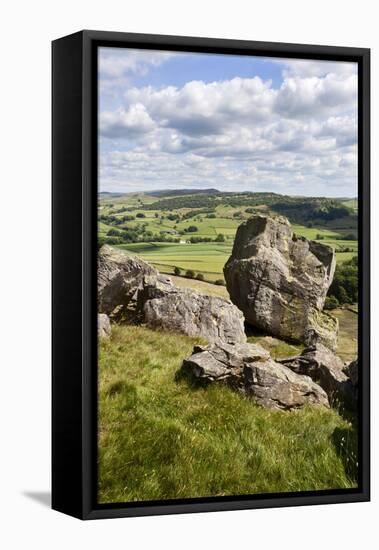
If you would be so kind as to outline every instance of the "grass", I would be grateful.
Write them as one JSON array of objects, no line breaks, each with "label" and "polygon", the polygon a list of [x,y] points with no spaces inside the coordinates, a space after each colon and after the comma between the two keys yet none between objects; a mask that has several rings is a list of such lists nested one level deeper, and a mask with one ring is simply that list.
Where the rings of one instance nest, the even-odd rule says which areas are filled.
[{"label": "grass", "polygon": [[254,335],[248,336],[248,342],[255,343],[260,345],[270,352],[271,357],[276,360],[278,359],[282,359],[297,355],[299,355],[303,350],[305,346],[302,344],[291,344],[282,340],[269,336],[264,336],[257,334],[259,335]]},{"label": "grass", "polygon": [[187,244],[165,243],[136,243],[128,245],[118,245],[122,249],[139,256],[143,259],[156,266],[160,271],[168,273],[173,273],[174,267],[178,267],[185,271],[189,269],[202,273],[207,280],[213,281],[217,279],[223,278],[223,267],[230,255],[233,243],[229,243],[207,243]]},{"label": "grass", "polygon": [[274,412],[262,409],[220,384],[204,388],[194,387],[188,381],[175,379],[183,358],[189,355],[196,340],[180,335],[153,331],[143,327],[115,326],[110,341],[101,341],[99,353],[99,481],[98,500],[102,503],[278,492],[356,487],[355,434],[354,428],[334,411],[318,408],[306,408],[292,413]]},{"label": "grass", "polygon": [[172,281],[177,287],[184,288],[190,288],[195,290],[203,294],[215,296],[227,299],[229,299],[229,294],[225,286],[217,285],[212,284],[207,282],[201,281],[195,279],[191,279],[183,277],[179,277],[171,275],[170,277]]},{"label": "grass", "polygon": [[339,329],[337,353],[343,361],[351,361],[357,357],[358,349],[358,312],[353,311],[356,306],[349,308],[341,308],[331,311],[332,315],[338,318],[339,322]]}]

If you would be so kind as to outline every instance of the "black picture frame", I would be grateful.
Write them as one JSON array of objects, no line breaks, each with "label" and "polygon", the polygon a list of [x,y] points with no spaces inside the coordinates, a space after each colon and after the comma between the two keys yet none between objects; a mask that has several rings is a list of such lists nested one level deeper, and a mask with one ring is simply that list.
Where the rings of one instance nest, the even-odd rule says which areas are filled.
[{"label": "black picture frame", "polygon": [[[292,44],[94,31],[86,30],[55,40],[52,44],[52,116],[53,247],[52,336],[52,508],[82,519],[113,518],[117,517],[323,504],[366,501],[370,500],[370,50],[361,48]],[[97,336],[96,295],[97,237],[97,62],[96,49],[103,46],[265,56],[358,62],[359,84],[358,103],[359,115],[358,128],[359,140],[358,167],[359,193],[359,272],[360,282],[358,339],[359,343],[360,385],[359,395],[359,488],[353,489],[206,498],[119,504],[98,505],[96,501],[97,428],[96,424],[97,396]]]}]

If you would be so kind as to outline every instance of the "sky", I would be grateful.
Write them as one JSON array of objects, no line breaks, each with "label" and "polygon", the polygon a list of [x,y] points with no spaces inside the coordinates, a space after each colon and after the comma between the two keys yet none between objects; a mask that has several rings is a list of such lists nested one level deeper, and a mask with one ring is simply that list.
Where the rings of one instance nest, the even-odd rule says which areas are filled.
[{"label": "sky", "polygon": [[353,63],[193,53],[102,47],[99,52],[99,191],[130,192],[187,188],[215,188],[221,191],[268,191],[291,195],[339,197],[357,197],[357,65]]}]

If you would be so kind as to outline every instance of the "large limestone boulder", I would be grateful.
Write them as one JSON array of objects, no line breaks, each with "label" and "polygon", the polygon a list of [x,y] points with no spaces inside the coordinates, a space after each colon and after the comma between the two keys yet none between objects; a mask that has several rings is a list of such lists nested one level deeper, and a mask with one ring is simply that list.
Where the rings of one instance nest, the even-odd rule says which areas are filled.
[{"label": "large limestone boulder", "polygon": [[335,267],[335,254],[333,248],[296,236],[286,218],[255,215],[238,227],[232,253],[224,268],[224,274],[228,291],[232,300],[244,314],[247,321],[274,336],[289,340],[304,342],[309,345],[319,341],[332,349],[336,349],[338,326],[338,320],[322,311],[328,289],[333,279]]},{"label": "large limestone boulder", "polygon": [[173,285],[170,278],[161,274],[149,264],[138,258],[131,257],[121,251],[105,245],[100,249],[98,257],[98,311],[118,319],[128,318],[138,322],[145,322],[148,326],[178,332],[194,337],[199,336],[210,342],[223,341],[231,343],[246,342],[243,313],[228,300],[198,293],[194,290],[179,288]]},{"label": "large limestone boulder", "polygon": [[242,343],[246,341],[246,336],[244,330],[244,317],[240,310],[228,300],[212,296],[202,294],[190,289],[178,288],[169,281],[152,276],[145,276],[142,282],[142,288],[138,295],[138,309],[142,312],[144,320],[148,326],[185,334],[194,337],[200,336],[210,343],[216,342],[237,343]]},{"label": "large limestone boulder", "polygon": [[136,295],[137,290],[142,288],[142,281],[145,275],[157,276],[158,272],[151,266],[142,260],[129,256],[125,253],[108,245],[104,245],[100,250],[98,254],[98,311],[101,313],[111,314],[117,307],[126,307]]},{"label": "large limestone boulder", "polygon": [[331,402],[336,402],[341,403],[350,407],[355,404],[355,394],[353,382],[346,373],[346,368],[342,360],[327,348],[321,344],[317,344],[307,348],[298,356],[282,360],[280,362],[297,374],[308,375],[325,390]]},{"label": "large limestone boulder", "polygon": [[193,354],[182,363],[182,371],[200,381],[208,383],[216,382],[222,382],[250,398],[258,404],[266,408],[280,410],[287,410],[300,408],[307,404],[313,404],[329,407],[328,397],[322,388],[312,381],[310,377],[297,374],[286,367],[270,358],[269,353],[260,346],[246,343],[233,345],[221,344],[212,345],[207,347],[195,346]]}]

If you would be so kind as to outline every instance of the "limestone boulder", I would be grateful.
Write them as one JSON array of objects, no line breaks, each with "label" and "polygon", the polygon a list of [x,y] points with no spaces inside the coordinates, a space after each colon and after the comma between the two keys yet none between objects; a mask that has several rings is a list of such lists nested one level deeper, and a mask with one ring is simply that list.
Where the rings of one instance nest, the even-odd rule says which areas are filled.
[{"label": "limestone boulder", "polygon": [[101,338],[107,338],[111,336],[111,324],[108,315],[104,314],[98,314],[98,337]]},{"label": "limestone boulder", "polygon": [[206,347],[196,346],[191,356],[183,362],[181,371],[204,383],[222,382],[266,408],[277,410],[288,410],[300,408],[307,404],[329,407],[328,397],[322,388],[309,377],[297,374],[271,358],[268,352],[258,345],[246,343],[233,345],[217,344]]},{"label": "limestone boulder", "polygon": [[321,344],[308,347],[304,350],[301,355],[279,361],[295,373],[309,376],[324,389],[328,395],[331,402],[339,402],[350,407],[355,401],[353,383],[345,371],[345,367],[343,361],[330,350]]},{"label": "limestone boulder", "polygon": [[232,301],[243,313],[248,322],[270,334],[279,338],[311,344],[320,342],[332,349],[336,348],[338,328],[338,320],[322,311],[327,293],[334,276],[336,262],[333,248],[295,235],[287,218],[255,215],[238,227],[231,256],[224,267],[226,285]]},{"label": "limestone boulder", "polygon": [[201,294],[192,289],[178,288],[169,281],[152,276],[145,276],[142,282],[142,288],[138,294],[138,308],[142,313],[144,321],[148,326],[188,335],[194,337],[200,337],[211,343],[217,342],[236,343],[246,343],[246,336],[244,330],[244,318],[242,312],[228,300],[222,298]]},{"label": "limestone boulder", "polygon": [[117,308],[125,308],[136,296],[137,291],[142,288],[142,282],[145,275],[152,277],[157,277],[158,273],[152,266],[140,259],[128,255],[120,250],[105,245],[99,250],[98,257],[98,312],[103,313],[110,314]]}]

